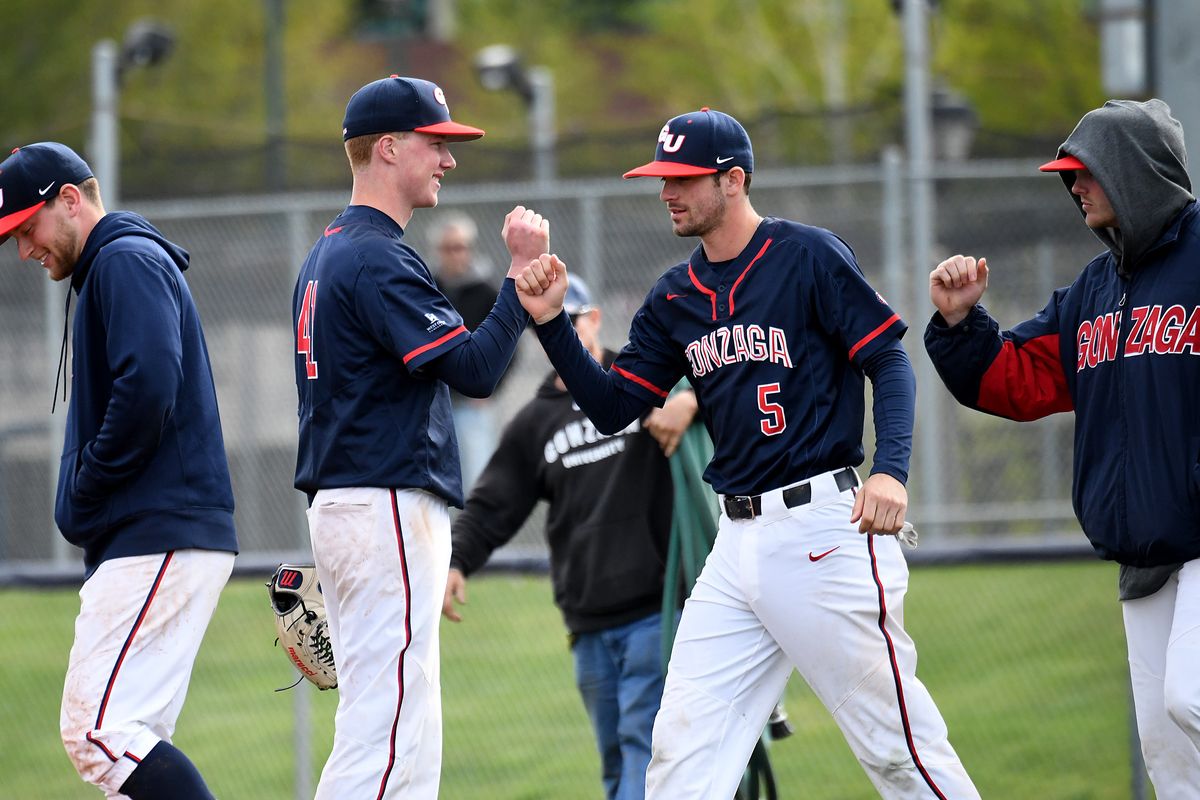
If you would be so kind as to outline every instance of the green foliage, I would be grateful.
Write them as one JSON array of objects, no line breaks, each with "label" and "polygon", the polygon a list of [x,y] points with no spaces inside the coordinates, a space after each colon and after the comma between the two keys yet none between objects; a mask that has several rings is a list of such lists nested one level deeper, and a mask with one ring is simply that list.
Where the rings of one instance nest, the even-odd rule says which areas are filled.
[{"label": "green foliage", "polygon": [[958,0],[946,2],[933,39],[938,70],[951,86],[970,98],[985,129],[1023,135],[1051,132],[1064,140],[1083,113],[1104,103],[1101,86],[1099,38],[1095,21],[1084,12],[1093,4],[1080,0],[1011,0],[999,4],[990,0]]},{"label": "green foliage", "polygon": [[[283,59],[289,187],[343,186],[347,180],[337,132],[346,100],[363,83],[393,72],[427,76],[444,84],[456,115],[489,131],[480,159],[460,173],[467,180],[497,179],[527,172],[527,109],[512,92],[486,92],[476,81],[471,59],[480,47],[500,42],[515,46],[527,64],[548,66],[555,78],[561,171],[566,175],[605,173],[631,159],[631,136],[648,137],[668,116],[709,104],[755,124],[765,163],[811,164],[875,159],[882,144],[902,140],[898,114],[904,71],[903,37],[897,17],[887,0],[493,0],[456,0],[456,33],[451,43],[363,34],[358,0],[332,3],[279,3],[284,10]],[[9,146],[53,137],[84,150],[91,111],[91,47],[103,37],[120,41],[131,22],[144,16],[172,28],[178,40],[172,57],[157,67],[127,71],[120,98],[122,160],[129,194],[260,191],[268,140],[265,67],[268,3],[230,0],[127,0],[121,4],[10,0],[4,17],[14,34],[0,55],[8,112],[0,122],[0,145]],[[1097,30],[1082,0],[957,0],[939,4],[931,38],[938,75],[972,102],[985,129],[1016,137],[1062,138],[1083,112],[1100,103]]]}]

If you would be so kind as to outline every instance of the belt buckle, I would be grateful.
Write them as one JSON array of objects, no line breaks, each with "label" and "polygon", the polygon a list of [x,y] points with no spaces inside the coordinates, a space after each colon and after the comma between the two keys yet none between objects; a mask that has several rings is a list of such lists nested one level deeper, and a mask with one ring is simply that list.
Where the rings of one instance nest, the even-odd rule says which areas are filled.
[{"label": "belt buckle", "polygon": [[724,499],[724,504],[727,516],[731,519],[753,519],[755,515],[752,498],[748,496],[726,496]]}]

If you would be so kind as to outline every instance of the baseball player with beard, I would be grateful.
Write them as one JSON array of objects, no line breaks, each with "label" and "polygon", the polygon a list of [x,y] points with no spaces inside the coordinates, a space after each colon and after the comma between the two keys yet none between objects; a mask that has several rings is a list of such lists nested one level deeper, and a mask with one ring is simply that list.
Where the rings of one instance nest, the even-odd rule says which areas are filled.
[{"label": "baseball player with beard", "polygon": [[[702,240],[689,260],[664,272],[634,317],[627,344],[607,372],[581,347],[562,309],[568,275],[557,256],[542,255],[516,280],[522,303],[536,322],[538,337],[575,399],[602,432],[617,432],[651,405],[661,405],[678,378],[688,376],[716,450],[704,477],[722,497],[718,537],[682,615],[654,728],[652,760],[647,775],[647,797],[667,800],[732,797],[760,732],[794,668],[830,711],[866,773],[884,798],[978,798],[978,794],[948,740],[946,726],[926,687],[916,678],[916,648],[902,625],[908,569],[895,534],[905,532],[906,490],[915,390],[912,369],[899,340],[907,327],[866,281],[848,245],[827,230],[757,214],[747,197],[754,164],[749,136],[735,118],[705,108],[670,119],[659,134],[655,160],[625,175],[659,177],[675,234]],[[876,455],[868,479],[861,483],[855,469],[863,459],[864,377],[873,382]]]},{"label": "baseball player with beard", "polygon": [[548,247],[549,222],[520,205],[507,215],[502,234],[514,263],[488,318],[472,333],[436,286],[425,262],[403,239],[414,209],[436,206],[441,178],[456,165],[448,145],[481,137],[484,131],[452,121],[441,88],[425,80],[393,76],[363,86],[348,102],[342,135],[354,178],[350,204],[320,235],[301,268],[293,298],[300,444],[294,485],[310,497],[308,518],[315,563],[324,595],[340,687],[333,748],[321,777],[316,798],[398,798],[432,800],[438,795],[442,741],[438,625],[451,549],[448,505],[463,506],[462,482],[448,387],[475,398],[489,395],[507,366],[528,319],[516,297],[511,276]]},{"label": "baseball player with beard", "polygon": [[1084,221],[1106,248],[1087,265],[1071,285],[1057,290],[1039,315],[1004,332],[979,302],[988,284],[988,260],[956,254],[930,273],[930,295],[938,310],[925,331],[925,345],[947,387],[963,405],[1014,420],[1030,420],[1066,410],[1075,413],[1073,503],[1083,530],[1099,556],[1120,563],[1119,586],[1138,729],[1145,762],[1159,798],[1200,798],[1200,424],[1195,405],[1200,386],[1200,209],[1192,192],[1181,125],[1162,101],[1113,100],[1085,115],[1043,171],[1059,173]]}]

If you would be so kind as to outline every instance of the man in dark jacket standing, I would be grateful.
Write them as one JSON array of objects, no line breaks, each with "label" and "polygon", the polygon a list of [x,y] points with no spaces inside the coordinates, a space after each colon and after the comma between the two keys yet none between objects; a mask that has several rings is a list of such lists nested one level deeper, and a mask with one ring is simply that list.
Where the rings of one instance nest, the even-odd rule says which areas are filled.
[{"label": "man in dark jacket standing", "polygon": [[21,259],[39,261],[54,281],[69,279],[78,301],[73,330],[72,385],[54,517],[65,538],[83,549],[86,573],[62,702],[61,731],[66,750],[82,778],[115,797],[187,799],[212,797],[195,765],[170,743],[202,638],[233,566],[237,545],[233,520],[233,500],[211,369],[198,313],[183,275],[189,256],[140,216],[126,212],[105,213],[98,184],[87,164],[65,145],[45,141],[17,149],[0,166],[0,242],[15,237]]},{"label": "man in dark jacket standing", "polygon": [[[569,631],[577,683],[596,736],[607,800],[635,800],[643,797],[653,724],[662,696],[664,673],[660,652],[665,556],[672,515],[672,478],[667,456],[697,413],[692,391],[679,392],[645,421],[635,421],[615,436],[602,436],[573,401],[558,376],[552,373],[504,430],[499,445],[452,527],[453,546],[443,614],[454,622],[462,620],[453,603],[466,601],[466,577],[483,566],[494,551],[514,538],[540,499],[549,501],[546,529],[555,602]],[[596,358],[607,363],[614,356],[599,343],[600,316],[580,278],[573,278],[564,304],[579,336]]]},{"label": "man in dark jacket standing", "polygon": [[938,310],[926,330],[925,345],[947,387],[962,404],[1009,419],[1031,420],[1059,411],[1075,411],[1073,507],[1098,556],[1120,563],[1119,583],[1138,726],[1144,757],[1159,798],[1195,798],[1200,782],[1200,519],[1200,417],[1194,408],[1200,385],[1200,210],[1192,193],[1181,126],[1164,102],[1114,100],[1085,115],[1043,171],[1058,171],[1088,226],[1108,249],[1091,261],[1071,285],[1057,290],[1039,315],[1005,332],[978,302],[988,285],[987,259],[958,255],[940,263],[930,274],[931,298]]}]

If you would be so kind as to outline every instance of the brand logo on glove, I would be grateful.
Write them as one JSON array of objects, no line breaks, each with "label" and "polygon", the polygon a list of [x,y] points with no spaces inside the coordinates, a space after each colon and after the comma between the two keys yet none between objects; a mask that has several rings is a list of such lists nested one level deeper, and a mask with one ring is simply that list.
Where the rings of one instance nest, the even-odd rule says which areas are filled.
[{"label": "brand logo on glove", "polygon": [[281,570],[279,577],[278,584],[280,587],[292,589],[298,588],[302,582],[302,575],[298,572],[290,570]]}]

